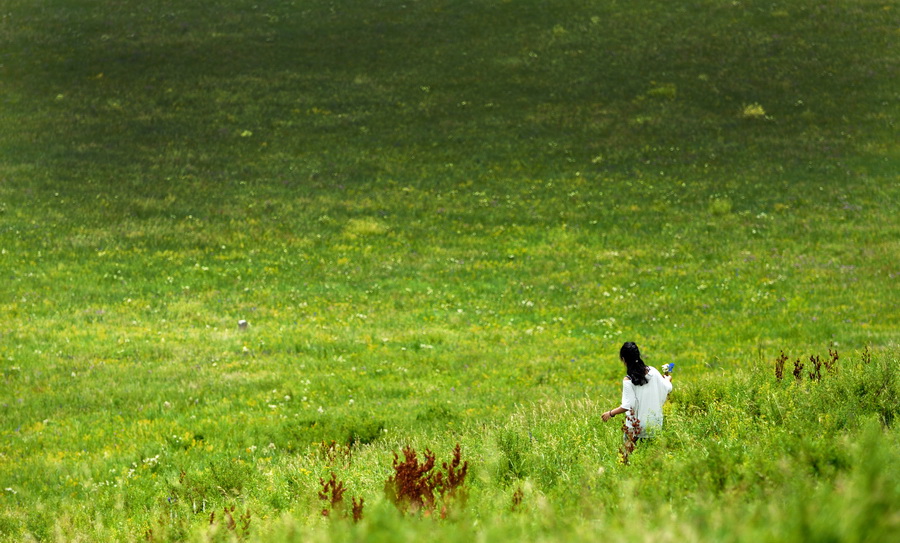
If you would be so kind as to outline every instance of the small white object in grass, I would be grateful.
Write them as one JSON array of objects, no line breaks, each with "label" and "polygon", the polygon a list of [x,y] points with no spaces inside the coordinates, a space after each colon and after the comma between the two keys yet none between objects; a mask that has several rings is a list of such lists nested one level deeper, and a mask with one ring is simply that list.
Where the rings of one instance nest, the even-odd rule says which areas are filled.
[{"label": "small white object in grass", "polygon": [[244,330],[248,328],[249,324],[246,320],[242,319],[238,321],[238,325],[239,329]]}]

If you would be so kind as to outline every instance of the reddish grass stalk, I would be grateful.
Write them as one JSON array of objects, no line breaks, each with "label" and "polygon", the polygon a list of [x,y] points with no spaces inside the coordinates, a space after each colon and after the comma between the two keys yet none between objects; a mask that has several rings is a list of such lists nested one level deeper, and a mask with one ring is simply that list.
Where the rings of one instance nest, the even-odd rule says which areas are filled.
[{"label": "reddish grass stalk", "polygon": [[819,381],[821,380],[821,373],[822,363],[820,357],[817,355],[812,355],[808,358],[812,367],[808,374],[810,380]]},{"label": "reddish grass stalk", "polygon": [[837,371],[837,363],[839,359],[839,355],[836,348],[833,350],[829,347],[829,358],[824,361],[825,366],[828,373],[832,374]]},{"label": "reddish grass stalk", "polygon": [[515,491],[512,496],[512,502],[511,511],[516,511],[523,501],[524,495],[522,488],[518,487]]},{"label": "reddish grass stalk", "polygon": [[775,364],[775,375],[778,380],[782,380],[784,368],[785,364],[788,358],[782,349],[780,357],[776,359]]},{"label": "reddish grass stalk", "polygon": [[358,522],[362,520],[363,514],[364,499],[360,497],[358,501],[355,497],[352,500],[352,517],[354,522]]},{"label": "reddish grass stalk", "polygon": [[[343,482],[337,479],[336,475],[332,471],[331,478],[327,481],[321,478],[319,479],[323,489],[318,492],[318,497],[327,503],[321,512],[322,516],[329,517],[336,512],[340,517],[347,518],[348,516],[343,496],[346,492],[346,488]],[[364,500],[360,497],[358,501],[356,497],[352,498],[351,514],[355,523],[361,520],[363,515],[363,508]]]},{"label": "reddish grass stalk", "polygon": [[[320,483],[323,489],[318,492],[318,497],[329,505],[322,509],[322,516],[328,517],[331,511],[338,509],[341,505],[343,501],[343,494],[347,491],[342,481],[337,480],[336,475],[332,472],[330,480],[326,481],[320,477]],[[328,506],[330,506],[330,511]]]},{"label": "reddish grass stalk", "polygon": [[799,357],[794,363],[794,367],[793,374],[797,381],[802,381],[802,371],[804,366]]},{"label": "reddish grass stalk", "polygon": [[436,474],[443,480],[439,486],[441,496],[445,493],[452,496],[457,493],[457,490],[461,488],[465,481],[468,468],[468,462],[461,461],[461,451],[460,446],[458,443],[453,452],[453,457],[450,463],[442,463],[442,467],[446,472],[446,478],[441,478],[441,473]]}]

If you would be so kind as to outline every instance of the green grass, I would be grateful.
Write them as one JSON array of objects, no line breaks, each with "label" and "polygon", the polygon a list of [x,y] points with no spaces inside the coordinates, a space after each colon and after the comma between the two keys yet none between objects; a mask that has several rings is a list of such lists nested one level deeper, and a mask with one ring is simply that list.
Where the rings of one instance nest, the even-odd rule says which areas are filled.
[{"label": "green grass", "polygon": [[[346,1],[107,2],[10,0],[0,19],[0,396],[0,540],[140,540],[228,540],[239,536],[222,525],[223,507],[253,515],[246,539],[259,541],[471,539],[592,540],[599,534],[658,540],[886,540],[897,534],[897,378],[900,157],[896,139],[900,6],[895,2],[720,2]],[[618,347],[636,340],[651,364],[677,363],[677,377],[664,435],[625,466],[618,463],[619,428],[599,421],[620,395]],[[408,444],[447,460],[457,441],[471,466],[468,501],[445,520],[402,517],[382,493],[394,454]],[[367,505],[362,523],[320,518],[319,480],[334,471]],[[832,348],[841,353],[838,374],[795,384],[790,364]],[[353,462],[334,464],[317,443],[350,444]],[[790,358],[786,380],[776,381],[772,368],[782,349]]]}]

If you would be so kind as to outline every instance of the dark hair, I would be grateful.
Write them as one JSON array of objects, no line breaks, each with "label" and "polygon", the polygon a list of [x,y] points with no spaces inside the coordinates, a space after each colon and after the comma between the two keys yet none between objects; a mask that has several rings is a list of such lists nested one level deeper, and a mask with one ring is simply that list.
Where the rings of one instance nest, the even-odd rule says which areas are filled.
[{"label": "dark hair", "polygon": [[620,350],[620,356],[625,362],[627,369],[627,374],[632,383],[637,386],[642,386],[648,382],[647,375],[649,369],[641,358],[640,352],[638,346],[633,342],[625,342]]}]

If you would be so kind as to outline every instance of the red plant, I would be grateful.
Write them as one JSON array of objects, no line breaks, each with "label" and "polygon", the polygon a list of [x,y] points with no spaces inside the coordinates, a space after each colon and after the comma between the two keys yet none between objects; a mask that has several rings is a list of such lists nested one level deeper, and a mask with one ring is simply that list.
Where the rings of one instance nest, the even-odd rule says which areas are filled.
[{"label": "red plant", "polygon": [[[636,446],[641,429],[639,420],[633,408],[628,413],[622,427],[623,433],[623,444],[620,448],[620,460],[625,465],[629,465],[629,458]],[[630,426],[627,422],[631,422]]]},{"label": "red plant", "polygon": [[453,457],[450,463],[442,462],[442,467],[446,472],[446,478],[440,472],[436,474],[436,487],[442,496],[446,494],[453,497],[461,488],[466,478],[468,467],[468,462],[461,461],[461,449],[458,443],[453,452]]},{"label": "red plant", "polygon": [[828,373],[833,373],[837,371],[837,364],[839,357],[839,355],[836,349],[832,351],[829,347],[829,358],[824,361],[825,366]]},{"label": "red plant", "polygon": [[224,509],[224,516],[226,520],[226,525],[225,523],[227,529],[232,531],[236,528],[236,523],[231,513],[235,510],[235,506],[232,504],[230,512],[227,506]]},{"label": "red plant", "polygon": [[799,358],[794,362],[794,366],[793,375],[797,381],[802,381],[802,372],[804,365]]},{"label": "red plant", "polygon": [[809,358],[813,370],[809,371],[809,379],[817,381],[821,380],[821,373],[822,363],[820,357],[817,355],[811,355]]},{"label": "red plant", "polygon": [[[824,360],[817,355],[809,355],[809,369],[807,373],[809,380],[814,381],[820,381],[822,377],[822,366],[829,374],[833,374],[837,372],[837,363],[840,357],[836,349],[832,350],[833,344],[828,351],[829,357]],[[788,359],[782,350],[780,355],[775,362],[775,374],[777,379],[781,380],[783,376],[783,372],[785,364]],[[803,370],[806,367],[799,357],[794,363],[793,375],[797,381],[801,381],[803,377]]]},{"label": "red plant", "polygon": [[358,501],[355,497],[352,500],[352,517],[354,522],[358,522],[362,519],[363,513],[364,499],[360,497]]},{"label": "red plant", "polygon": [[778,380],[782,380],[783,376],[784,366],[788,358],[782,350],[781,355],[776,359],[775,366],[775,375]]},{"label": "red plant", "polygon": [[[331,477],[328,481],[320,478],[320,483],[323,489],[318,492],[318,497],[322,500],[326,502],[326,506],[322,509],[321,514],[325,517],[330,517],[332,512],[337,512],[341,517],[346,518],[348,517],[343,497],[346,491],[346,488],[343,482],[337,479],[336,475],[332,472]],[[361,497],[357,502],[357,498],[353,498],[352,503],[351,512],[353,520],[357,522],[362,519],[363,507],[364,500]]]},{"label": "red plant", "polygon": [[[233,514],[236,508],[233,504],[231,507],[225,506],[223,509],[223,519],[225,528],[230,531],[236,532],[236,530],[238,525],[234,518]],[[249,533],[251,521],[251,513],[248,509],[244,514],[239,516],[241,531],[240,537],[246,537]],[[215,525],[216,516],[214,510],[210,515],[209,520],[209,525],[211,526]]]},{"label": "red plant", "polygon": [[392,466],[395,473],[386,482],[385,490],[388,498],[400,509],[414,512],[424,508],[428,510],[434,510],[434,473],[432,473],[435,463],[435,456],[430,450],[426,449],[424,455],[425,461],[420,464],[415,450],[408,446],[403,449],[404,461],[400,461],[395,451]]},{"label": "red plant", "polygon": [[386,496],[404,513],[413,513],[421,511],[430,516],[435,511],[438,497],[443,501],[440,513],[442,518],[447,516],[449,502],[453,499],[465,500],[465,495],[462,489],[468,470],[468,462],[462,462],[460,445],[456,444],[452,460],[441,464],[444,471],[434,471],[435,463],[435,455],[427,448],[424,453],[424,461],[420,463],[416,451],[410,447],[403,448],[403,462],[395,451],[393,462],[394,475],[388,478],[385,485]]},{"label": "red plant", "polygon": [[[343,501],[343,494],[347,491],[342,481],[337,480],[336,476],[333,472],[330,480],[326,481],[320,477],[320,483],[323,489],[318,492],[319,499],[326,501],[332,510],[338,509],[341,505]],[[323,516],[328,517],[330,513],[329,507],[325,507],[322,511]]]},{"label": "red plant", "polygon": [[521,487],[520,487],[515,490],[512,496],[512,503],[511,510],[516,511],[521,504],[524,498],[524,494]]}]

